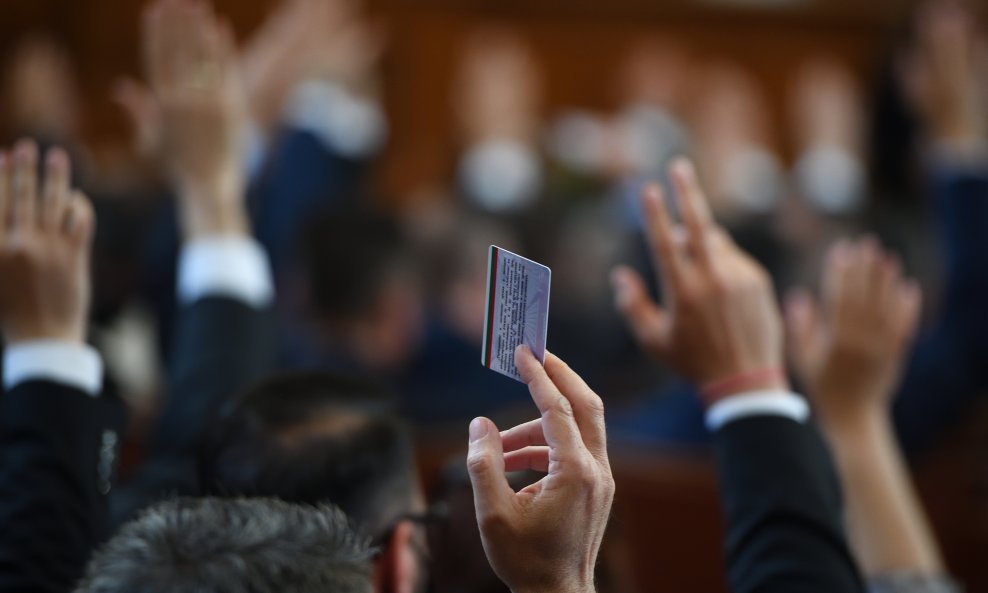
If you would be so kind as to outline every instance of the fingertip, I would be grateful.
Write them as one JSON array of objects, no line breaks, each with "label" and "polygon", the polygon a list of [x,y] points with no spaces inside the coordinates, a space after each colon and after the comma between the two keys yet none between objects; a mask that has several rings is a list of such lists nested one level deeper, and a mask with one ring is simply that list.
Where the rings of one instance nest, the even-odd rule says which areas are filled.
[{"label": "fingertip", "polygon": [[472,443],[476,442],[485,438],[492,432],[493,423],[488,419],[484,417],[476,417],[471,422],[469,426],[469,442]]}]

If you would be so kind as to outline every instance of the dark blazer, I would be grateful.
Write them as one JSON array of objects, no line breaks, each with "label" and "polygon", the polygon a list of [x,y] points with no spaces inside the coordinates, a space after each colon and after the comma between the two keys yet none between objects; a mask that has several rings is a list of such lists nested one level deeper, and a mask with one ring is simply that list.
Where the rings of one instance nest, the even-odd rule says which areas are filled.
[{"label": "dark blazer", "polygon": [[936,323],[919,337],[900,385],[893,412],[896,427],[907,453],[914,454],[926,448],[960,419],[976,398],[988,392],[988,292],[988,170],[940,167],[933,177],[933,193],[944,254],[945,290]]},{"label": "dark blazer", "polygon": [[839,484],[827,448],[813,425],[773,416],[757,416],[732,421],[714,434],[713,440],[722,501],[727,525],[727,570],[730,587],[734,593],[864,593],[862,579],[849,549],[842,524],[842,504]]},{"label": "dark blazer", "polygon": [[259,310],[237,300],[224,297],[207,297],[179,308],[166,401],[152,434],[147,457],[135,476],[112,499],[112,521],[115,526],[131,518],[136,512],[152,503],[174,495],[196,495],[200,493],[196,463],[198,450],[210,426],[225,403],[271,372],[275,364],[275,343],[273,314],[269,309]]},{"label": "dark blazer", "polygon": [[63,593],[71,590],[82,575],[91,553],[106,537],[107,496],[124,414],[121,402],[106,397],[94,398],[78,390],[53,382],[36,380],[22,383],[0,397],[0,590]]}]

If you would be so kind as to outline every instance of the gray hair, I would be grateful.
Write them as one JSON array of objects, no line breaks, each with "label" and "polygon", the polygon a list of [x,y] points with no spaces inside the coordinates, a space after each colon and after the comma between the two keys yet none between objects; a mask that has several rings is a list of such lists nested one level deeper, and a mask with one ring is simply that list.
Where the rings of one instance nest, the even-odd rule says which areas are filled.
[{"label": "gray hair", "polygon": [[92,559],[76,593],[367,593],[372,590],[371,570],[374,550],[353,531],[345,514],[333,505],[308,506],[264,498],[223,499],[215,498],[179,498],[156,505],[123,527]]}]

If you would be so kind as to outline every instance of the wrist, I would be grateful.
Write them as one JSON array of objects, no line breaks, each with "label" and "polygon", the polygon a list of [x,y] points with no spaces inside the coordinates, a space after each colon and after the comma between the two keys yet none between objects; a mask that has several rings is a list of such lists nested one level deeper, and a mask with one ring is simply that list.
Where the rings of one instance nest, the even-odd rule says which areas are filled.
[{"label": "wrist", "polygon": [[709,406],[727,397],[741,393],[757,391],[776,391],[789,392],[790,386],[784,369],[781,365],[768,367],[735,373],[704,383],[700,387],[700,395],[704,403]]},{"label": "wrist", "polygon": [[22,324],[16,325],[8,325],[3,332],[5,342],[7,346],[42,340],[50,340],[70,343],[85,344],[85,322],[71,324],[41,323],[26,325]]},{"label": "wrist", "polygon": [[180,189],[182,225],[186,239],[193,239],[215,235],[240,235],[249,234],[250,225],[243,199],[243,189],[239,184],[223,183],[213,184],[186,184]]}]

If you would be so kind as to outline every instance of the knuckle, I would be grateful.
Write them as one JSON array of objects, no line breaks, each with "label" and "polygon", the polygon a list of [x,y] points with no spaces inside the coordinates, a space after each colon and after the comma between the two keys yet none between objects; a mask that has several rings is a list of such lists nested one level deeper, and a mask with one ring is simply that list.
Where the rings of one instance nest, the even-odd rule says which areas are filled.
[{"label": "knuckle", "polygon": [[493,463],[492,455],[486,451],[471,451],[467,457],[467,469],[471,475],[483,477],[488,475],[492,471]]},{"label": "knuckle", "polygon": [[602,417],[605,413],[605,405],[602,398],[591,390],[586,400],[586,405],[591,414],[595,417]]},{"label": "knuckle", "polygon": [[558,396],[550,406],[549,411],[559,415],[562,417],[573,418],[573,409],[571,404],[567,398],[563,396]]}]

